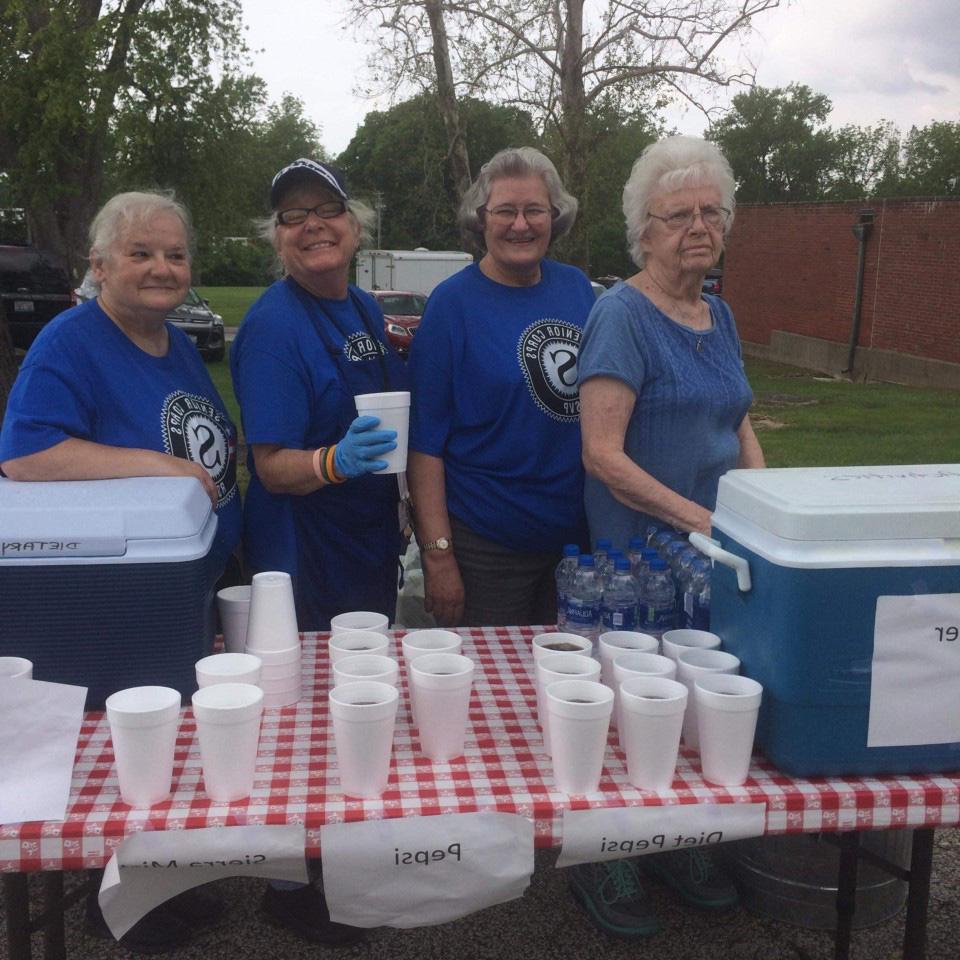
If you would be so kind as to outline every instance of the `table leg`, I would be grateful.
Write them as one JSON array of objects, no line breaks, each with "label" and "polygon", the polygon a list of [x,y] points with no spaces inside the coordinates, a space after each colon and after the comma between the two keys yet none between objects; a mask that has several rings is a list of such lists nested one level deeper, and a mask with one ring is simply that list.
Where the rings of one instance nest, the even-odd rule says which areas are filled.
[{"label": "table leg", "polygon": [[6,915],[7,939],[10,960],[30,960],[31,956],[29,900],[28,881],[26,875],[21,873],[3,874],[3,889]]},{"label": "table leg", "polygon": [[44,940],[43,960],[65,960],[66,956],[64,921],[63,885],[63,874],[58,871],[43,872],[41,879],[43,894],[44,913],[41,928]]},{"label": "table leg", "polygon": [[836,904],[837,922],[835,933],[835,960],[849,960],[853,917],[855,912],[858,869],[858,856],[860,837],[858,832],[853,831],[840,834],[839,838],[840,856]]},{"label": "table leg", "polygon": [[924,960],[926,953],[926,928],[928,903],[934,844],[934,831],[931,827],[924,829],[915,829],[913,837],[903,947],[903,960]]}]

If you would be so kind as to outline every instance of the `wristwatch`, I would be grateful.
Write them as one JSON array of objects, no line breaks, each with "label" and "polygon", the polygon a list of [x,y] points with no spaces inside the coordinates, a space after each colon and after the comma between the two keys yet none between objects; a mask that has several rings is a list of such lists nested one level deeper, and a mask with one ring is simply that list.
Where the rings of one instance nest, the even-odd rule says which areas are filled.
[{"label": "wristwatch", "polygon": [[432,551],[445,552],[452,549],[452,543],[450,538],[446,537],[440,537],[435,540],[420,545],[421,552],[427,552]]}]

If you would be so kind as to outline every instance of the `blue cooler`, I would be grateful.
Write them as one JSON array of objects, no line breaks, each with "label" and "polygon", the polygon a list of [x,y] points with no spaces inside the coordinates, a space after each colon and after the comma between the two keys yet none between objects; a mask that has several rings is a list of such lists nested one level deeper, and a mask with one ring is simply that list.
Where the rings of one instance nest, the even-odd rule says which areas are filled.
[{"label": "blue cooler", "polygon": [[771,761],[787,773],[804,776],[960,771],[960,514],[960,464],[802,469],[733,470],[720,480],[712,540],[694,535],[691,539],[713,556],[711,629],[722,637],[723,647],[742,659],[742,672],[765,686],[756,741]]},{"label": "blue cooler", "polygon": [[174,687],[186,696],[196,689],[194,663],[211,651],[214,633],[214,587],[219,574],[209,559],[217,521],[206,493],[195,479],[183,477],[37,483],[0,480],[0,655],[19,655],[34,661],[34,679],[87,686],[87,709],[101,709],[108,694],[130,686],[153,684]]}]

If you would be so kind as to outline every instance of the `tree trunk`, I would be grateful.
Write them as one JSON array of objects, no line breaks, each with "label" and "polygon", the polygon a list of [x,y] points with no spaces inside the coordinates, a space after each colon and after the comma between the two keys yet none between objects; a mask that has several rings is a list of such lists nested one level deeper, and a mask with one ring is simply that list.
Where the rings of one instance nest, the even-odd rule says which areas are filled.
[{"label": "tree trunk", "polygon": [[0,425],[4,417],[7,398],[11,389],[18,370],[15,354],[6,319],[2,309],[0,309]]},{"label": "tree trunk", "polygon": [[458,201],[463,197],[471,183],[469,160],[465,134],[460,116],[453,78],[447,35],[440,0],[424,0],[430,24],[433,43],[433,57],[436,71],[438,99],[448,142],[448,157]]},{"label": "tree trunk", "polygon": [[583,0],[566,0],[567,10],[560,65],[561,97],[560,142],[562,146],[561,170],[565,186],[580,202],[579,215],[566,245],[569,261],[585,271],[589,269],[589,249],[584,215],[588,199],[586,195],[587,177],[587,147],[585,133],[585,95],[583,73]]}]

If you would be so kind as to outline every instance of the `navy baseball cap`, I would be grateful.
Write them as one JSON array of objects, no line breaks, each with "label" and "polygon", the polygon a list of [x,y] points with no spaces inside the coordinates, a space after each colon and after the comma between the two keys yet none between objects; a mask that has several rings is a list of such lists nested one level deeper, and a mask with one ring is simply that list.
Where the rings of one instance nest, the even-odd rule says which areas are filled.
[{"label": "navy baseball cap", "polygon": [[329,190],[345,202],[349,200],[343,176],[337,169],[322,162],[306,158],[300,158],[280,170],[273,179],[270,194],[271,207],[276,209],[282,193],[297,182],[320,180],[322,186]]}]

